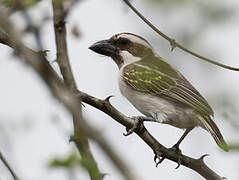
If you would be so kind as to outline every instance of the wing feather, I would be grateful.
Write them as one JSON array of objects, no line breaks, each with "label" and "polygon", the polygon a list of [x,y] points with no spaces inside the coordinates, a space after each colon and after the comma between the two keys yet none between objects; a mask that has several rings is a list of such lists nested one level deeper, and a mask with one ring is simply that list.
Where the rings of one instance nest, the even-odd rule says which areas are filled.
[{"label": "wing feather", "polygon": [[164,95],[177,101],[187,105],[193,108],[204,115],[210,116],[214,114],[210,106],[204,98],[200,94],[186,79],[181,73],[173,69],[173,67],[169,65],[166,61],[159,57],[146,57],[140,61],[130,64],[124,67],[123,77],[126,83],[134,89],[138,91],[145,92],[150,94],[159,96]]}]

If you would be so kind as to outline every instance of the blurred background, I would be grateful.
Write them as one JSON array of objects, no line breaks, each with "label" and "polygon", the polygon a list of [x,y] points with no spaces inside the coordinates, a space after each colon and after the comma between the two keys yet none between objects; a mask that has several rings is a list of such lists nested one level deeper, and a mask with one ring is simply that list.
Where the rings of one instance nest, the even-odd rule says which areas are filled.
[{"label": "blurred background", "polygon": [[[152,44],[158,54],[166,59],[181,72],[185,75],[188,79],[208,101],[215,113],[215,120],[226,140],[233,148],[230,152],[226,153],[220,150],[209,133],[199,128],[194,129],[181,145],[182,152],[187,155],[197,158],[204,154],[211,154],[204,160],[214,171],[231,180],[239,179],[239,122],[238,118],[239,94],[238,72],[223,69],[199,60],[177,49],[171,52],[169,43],[160,37],[146,25],[120,0],[87,0],[77,2],[67,18],[68,37],[68,49],[74,75],[79,89],[98,98],[104,98],[110,95],[115,95],[110,102],[127,116],[141,115],[119,92],[118,83],[118,69],[111,59],[95,54],[87,48],[96,41],[108,38],[117,33],[124,32],[131,32],[142,36]],[[56,179],[60,180],[89,179],[86,171],[79,165],[77,153],[73,143],[69,143],[69,138],[72,133],[72,119],[59,102],[54,99],[42,82],[31,69],[17,60],[14,56],[12,50],[0,43],[0,80],[1,84],[0,103],[0,149],[18,175],[23,180],[52,180]],[[216,0],[180,0],[139,0],[132,3],[156,26],[165,33],[186,47],[219,62],[234,66],[239,67],[238,54],[239,22],[239,1],[228,0],[220,3]],[[181,166],[177,171],[175,162],[166,160],[156,169],[153,159],[154,155],[151,149],[135,135],[124,137],[125,129],[106,115],[92,107],[85,105],[83,112],[85,119],[101,131],[112,147],[138,176],[140,180],[161,179],[189,179],[198,180],[203,179],[191,170]],[[28,6],[27,11],[35,26],[39,27],[43,48],[49,51],[48,58],[54,68],[59,72],[58,66],[54,61],[56,56],[51,1],[43,0]],[[171,147],[178,139],[182,135],[183,131],[167,125],[152,123],[146,123],[147,128],[164,146]],[[105,180],[123,180],[122,176],[96,144],[92,142],[91,148],[101,171],[107,174]],[[31,48],[38,50],[38,46],[31,32],[27,28],[27,22],[20,10],[11,14],[11,21],[20,29],[25,30],[23,37],[25,43]],[[0,162],[0,180],[12,179],[5,167]]]}]

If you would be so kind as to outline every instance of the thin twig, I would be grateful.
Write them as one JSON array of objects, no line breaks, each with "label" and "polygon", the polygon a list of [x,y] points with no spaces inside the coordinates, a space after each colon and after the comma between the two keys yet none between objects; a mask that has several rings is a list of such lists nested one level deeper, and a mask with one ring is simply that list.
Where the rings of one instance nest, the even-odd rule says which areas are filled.
[{"label": "thin twig", "polygon": [[[66,13],[63,9],[63,2],[65,1],[58,1],[52,0],[53,11],[54,19],[54,23],[55,37],[57,52],[57,61],[59,65],[64,81],[66,85],[72,92],[76,90],[77,88],[71,68],[68,53],[66,35],[65,17]],[[76,141],[74,141],[82,157],[83,158],[87,158],[87,161],[90,161],[91,165],[90,167],[87,166],[88,173],[90,174],[92,180],[93,179],[98,180],[102,180],[102,175],[100,172],[96,162],[90,150],[88,139],[84,131],[81,131],[82,127],[81,126],[82,121],[81,106],[79,106],[78,113],[78,115],[74,116],[73,117],[74,133],[74,137],[79,139]]]},{"label": "thin twig", "polygon": [[130,0],[122,0],[142,19],[148,26],[149,26],[158,34],[167,40],[168,40],[171,46],[171,50],[175,49],[177,47],[182,50],[198,58],[207,62],[221,67],[227,69],[237,71],[239,71],[239,68],[226,65],[223,64],[209,58],[203,56],[190,50],[186,48],[182,45],[177,42],[176,41],[175,39],[171,38],[165,34],[161,31],[155,26],[146,18],[143,15],[143,14],[138,11],[129,1]]},{"label": "thin twig", "polygon": [[59,1],[52,0],[53,11],[54,17],[54,22],[55,38],[57,53],[57,61],[60,67],[61,73],[66,84],[69,88],[73,90],[77,88],[76,85],[71,68],[69,60],[67,45],[66,35],[65,16],[63,9],[62,3]]},{"label": "thin twig", "polygon": [[3,163],[7,168],[10,172],[14,180],[19,180],[19,179],[13,169],[12,169],[7,161],[3,155],[1,151],[0,152],[0,158]]}]

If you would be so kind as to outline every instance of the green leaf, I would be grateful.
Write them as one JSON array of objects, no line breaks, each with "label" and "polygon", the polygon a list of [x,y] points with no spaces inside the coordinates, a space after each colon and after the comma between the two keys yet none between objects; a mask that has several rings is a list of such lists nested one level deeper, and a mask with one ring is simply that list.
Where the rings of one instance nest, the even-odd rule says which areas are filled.
[{"label": "green leaf", "polygon": [[239,143],[235,143],[237,144],[230,144],[228,145],[230,150],[231,152],[231,150],[236,151],[238,151],[239,153]]},{"label": "green leaf", "polygon": [[80,160],[76,153],[72,152],[74,153],[72,153],[66,157],[64,158],[55,158],[52,160],[51,161],[49,165],[49,166],[54,168],[59,167],[67,168],[75,166],[78,164],[80,164]]}]

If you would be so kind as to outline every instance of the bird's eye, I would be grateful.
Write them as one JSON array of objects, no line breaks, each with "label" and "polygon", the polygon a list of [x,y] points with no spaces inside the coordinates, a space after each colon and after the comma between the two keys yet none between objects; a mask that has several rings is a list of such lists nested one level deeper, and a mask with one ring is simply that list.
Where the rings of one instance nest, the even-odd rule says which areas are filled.
[{"label": "bird's eye", "polygon": [[121,46],[128,45],[130,42],[131,41],[125,38],[119,38],[118,40],[117,38],[116,44],[121,45]]}]

